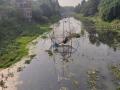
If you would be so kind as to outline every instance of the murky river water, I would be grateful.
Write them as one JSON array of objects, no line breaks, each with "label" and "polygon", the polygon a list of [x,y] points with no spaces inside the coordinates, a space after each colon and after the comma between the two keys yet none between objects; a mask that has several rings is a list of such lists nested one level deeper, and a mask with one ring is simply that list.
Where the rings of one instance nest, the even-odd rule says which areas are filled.
[{"label": "murky river water", "polygon": [[[69,58],[67,59],[69,60],[64,60],[64,54],[62,53],[56,53],[52,55],[54,56],[49,56],[47,52],[44,51],[49,49],[51,45],[51,41],[50,39],[46,39],[38,41],[37,45],[34,47],[37,54],[36,56],[28,66],[21,72],[20,79],[23,83],[18,86],[18,90],[111,90],[115,90],[115,86],[112,80],[112,77],[108,68],[110,64],[119,63],[120,63],[120,50],[114,45],[115,43],[110,37],[114,38],[114,33],[110,33],[109,35],[106,33],[98,33],[92,28],[85,28],[89,25],[88,24],[84,24],[77,20],[73,18],[70,18],[70,26],[71,30],[76,30],[73,32],[81,33],[81,37],[72,39],[72,47],[74,48],[74,52],[71,53]],[[68,18],[62,20],[58,23],[55,26],[55,33],[59,36],[63,30],[63,22],[65,22],[64,25],[64,29],[68,29],[69,25],[69,23]],[[91,70],[93,74],[97,73],[94,71],[98,71],[96,76],[99,79],[95,80],[96,84],[94,86],[93,84],[93,89],[91,89],[90,85],[91,83],[89,81],[91,77],[90,78],[89,72],[91,72]],[[113,39],[117,42],[116,38]]]}]

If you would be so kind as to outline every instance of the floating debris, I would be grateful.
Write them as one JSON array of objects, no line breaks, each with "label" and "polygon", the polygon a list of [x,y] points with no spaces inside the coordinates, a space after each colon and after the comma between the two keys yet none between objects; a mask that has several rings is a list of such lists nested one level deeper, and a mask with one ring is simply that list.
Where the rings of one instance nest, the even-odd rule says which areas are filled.
[{"label": "floating debris", "polygon": [[61,87],[60,90],[68,90],[68,88],[66,87]]},{"label": "floating debris", "polygon": [[8,75],[8,77],[14,77],[14,76],[13,72],[9,72]]},{"label": "floating debris", "polygon": [[50,55],[48,56],[53,56],[53,52],[50,50],[46,50],[46,52]]},{"label": "floating debris", "polygon": [[35,41],[31,43],[33,44],[34,45],[35,45],[39,42]]},{"label": "floating debris", "polygon": [[114,78],[113,77],[113,81],[116,85],[116,90],[120,90],[120,64],[115,64],[117,65],[111,65],[109,69],[110,69],[112,74]]},{"label": "floating debris", "polygon": [[71,33],[70,35],[65,37],[65,38],[61,43],[67,44],[65,43],[69,42],[72,38],[80,38],[80,34],[76,33]]},{"label": "floating debris", "polygon": [[81,32],[82,37],[85,33],[85,30],[82,29]]},{"label": "floating debris", "polygon": [[37,55],[34,54],[32,55],[30,55],[30,59],[32,59]]},{"label": "floating debris", "polygon": [[25,64],[30,64],[31,62],[31,60],[27,60],[26,59]]},{"label": "floating debris", "polygon": [[44,39],[48,38],[48,36],[46,35],[42,35],[41,38]]},{"label": "floating debris", "polygon": [[116,90],[120,90],[120,86],[118,86]]},{"label": "floating debris", "polygon": [[20,72],[24,69],[22,67],[18,67],[17,70],[17,72]]},{"label": "floating debris", "polygon": [[120,81],[120,70],[119,65],[112,65],[110,68],[112,72],[112,73],[118,81],[118,78]]},{"label": "floating debris", "polygon": [[72,35],[71,33],[69,37],[74,38],[80,38],[80,34],[76,33],[72,33]]},{"label": "floating debris", "polygon": [[97,90],[97,82],[99,79],[98,75],[98,71],[96,70],[92,70],[87,72],[88,74],[88,82],[90,89],[91,90]]},{"label": "floating debris", "polygon": [[0,83],[0,87],[2,87],[2,90],[3,90],[8,87],[5,85],[5,81],[1,80]]}]

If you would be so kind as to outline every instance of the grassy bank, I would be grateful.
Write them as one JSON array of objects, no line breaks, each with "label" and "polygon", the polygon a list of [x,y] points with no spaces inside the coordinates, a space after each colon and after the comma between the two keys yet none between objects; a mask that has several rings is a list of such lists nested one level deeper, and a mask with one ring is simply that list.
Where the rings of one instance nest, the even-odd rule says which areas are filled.
[{"label": "grassy bank", "polygon": [[108,45],[108,46],[113,48],[115,50],[117,49],[115,48],[120,49],[120,27],[119,23],[120,25],[120,20],[116,20],[112,22],[107,22],[103,21],[98,17],[83,17],[83,16],[79,14],[75,14],[74,17],[79,20],[83,22],[84,26],[83,24],[84,27],[82,28],[88,31],[88,33],[92,34],[91,33],[93,34],[96,33],[99,35],[97,37],[92,35],[91,34],[91,38],[90,39],[93,44],[98,44],[98,42],[101,42]]},{"label": "grassy bank", "polygon": [[34,24],[22,23],[15,22],[5,21],[6,22],[1,22],[0,25],[0,68],[4,68],[8,67],[13,64],[20,60],[22,57],[28,54],[28,49],[26,47],[28,44],[30,42],[40,35],[44,33],[45,32],[51,31],[50,30],[49,26],[51,25],[45,24],[41,24],[43,25],[38,24]]},{"label": "grassy bank", "polygon": [[74,16],[75,18],[84,22],[84,21],[88,21],[92,22],[97,29],[105,30],[106,29],[111,29],[109,30],[113,29],[111,30],[116,30],[120,32],[120,20],[115,20],[111,22],[107,22],[102,20],[103,19],[99,19],[101,18],[96,16],[92,17],[84,17],[83,15],[79,14],[74,14]]}]

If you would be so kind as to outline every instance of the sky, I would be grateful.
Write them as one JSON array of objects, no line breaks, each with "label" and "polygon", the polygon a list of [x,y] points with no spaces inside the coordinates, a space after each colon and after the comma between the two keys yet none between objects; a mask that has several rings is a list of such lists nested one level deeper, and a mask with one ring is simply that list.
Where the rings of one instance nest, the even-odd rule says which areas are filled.
[{"label": "sky", "polygon": [[60,5],[63,6],[75,6],[79,4],[82,0],[58,0]]}]

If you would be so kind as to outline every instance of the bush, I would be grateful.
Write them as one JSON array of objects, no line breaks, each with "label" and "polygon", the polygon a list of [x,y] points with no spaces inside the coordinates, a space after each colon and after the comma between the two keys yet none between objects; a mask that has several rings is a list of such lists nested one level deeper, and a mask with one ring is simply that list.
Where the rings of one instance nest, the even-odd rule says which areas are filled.
[{"label": "bush", "polygon": [[120,1],[118,0],[102,0],[99,8],[99,13],[102,19],[106,21],[111,21],[115,19],[120,19],[120,10],[119,12],[120,8]]}]

